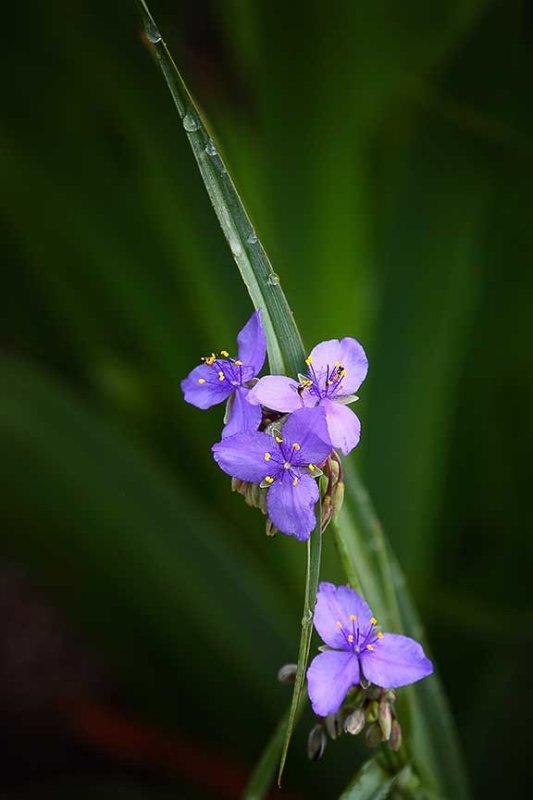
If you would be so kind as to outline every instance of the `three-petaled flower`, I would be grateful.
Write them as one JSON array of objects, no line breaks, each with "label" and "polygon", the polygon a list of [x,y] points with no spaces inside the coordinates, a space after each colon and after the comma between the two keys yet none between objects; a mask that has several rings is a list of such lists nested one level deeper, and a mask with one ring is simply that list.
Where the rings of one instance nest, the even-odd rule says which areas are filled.
[{"label": "three-petaled flower", "polygon": [[248,384],[261,371],[266,355],[266,339],[261,320],[261,310],[256,310],[237,336],[238,350],[237,359],[230,358],[229,353],[223,349],[218,356],[214,353],[204,359],[202,364],[193,369],[180,384],[186,401],[201,409],[206,409],[221,402],[228,401],[225,419],[226,424],[222,432],[222,438],[244,431],[256,431],[261,422],[262,415],[261,406],[248,404],[247,398],[250,390]]},{"label": "three-petaled flower", "polygon": [[267,511],[272,522],[282,532],[302,540],[307,540],[316,523],[314,507],[319,497],[319,490],[314,477],[320,474],[317,466],[326,460],[332,449],[328,434],[324,410],[320,408],[312,409],[303,408],[289,416],[279,435],[272,436],[263,432],[237,434],[224,439],[212,447],[215,460],[224,472],[240,480],[258,484],[267,489]]},{"label": "three-petaled flower", "polygon": [[368,363],[363,347],[354,338],[346,337],[340,340],[334,339],[323,342],[314,347],[306,361],[308,368],[308,375],[299,375],[299,381],[283,376],[268,376],[261,378],[248,395],[248,403],[262,405],[279,412],[291,412],[303,407],[313,407],[320,405],[325,411],[330,440],[335,448],[340,448],[344,454],[348,454],[359,442],[361,426],[358,417],[345,405],[357,399],[355,393],[367,375]]},{"label": "three-petaled flower", "polygon": [[360,683],[362,678],[384,689],[397,688],[420,680],[433,672],[433,666],[418,642],[406,636],[378,631],[376,620],[367,604],[359,594],[348,586],[338,586],[324,582],[320,584],[314,616],[314,627],[329,648],[313,659],[307,673],[308,691],[313,709],[318,716],[325,716],[337,712],[351,687]]}]

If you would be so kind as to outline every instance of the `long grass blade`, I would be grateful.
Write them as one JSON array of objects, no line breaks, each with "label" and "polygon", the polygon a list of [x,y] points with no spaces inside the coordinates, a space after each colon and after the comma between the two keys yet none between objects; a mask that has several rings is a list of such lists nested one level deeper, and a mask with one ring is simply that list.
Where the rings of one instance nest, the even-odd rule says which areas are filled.
[{"label": "long grass blade", "polygon": [[398,779],[398,775],[390,776],[385,770],[377,757],[375,757],[366,762],[346,789],[340,796],[339,800],[385,800],[390,794],[395,784]]}]

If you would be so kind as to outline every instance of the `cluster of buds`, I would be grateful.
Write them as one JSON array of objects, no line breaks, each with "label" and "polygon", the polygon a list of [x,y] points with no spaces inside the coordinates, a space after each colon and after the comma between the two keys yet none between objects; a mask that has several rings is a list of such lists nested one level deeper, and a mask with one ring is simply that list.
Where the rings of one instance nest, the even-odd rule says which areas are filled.
[{"label": "cluster of buds", "polygon": [[331,714],[317,722],[310,731],[308,738],[308,756],[310,760],[319,760],[324,752],[328,737],[334,740],[344,733],[356,736],[364,731],[367,746],[374,748],[386,743],[391,750],[398,751],[401,746],[402,737],[400,724],[397,718],[394,706],[396,698],[394,690],[385,690],[371,684],[364,683],[350,691],[343,705],[336,714]]},{"label": "cluster of buds", "polygon": [[323,472],[320,481],[321,498],[322,502],[321,511],[321,533],[325,530],[329,524],[338,514],[342,506],[344,498],[344,493],[343,470],[341,461],[336,451],[332,450],[330,455],[322,468]]}]

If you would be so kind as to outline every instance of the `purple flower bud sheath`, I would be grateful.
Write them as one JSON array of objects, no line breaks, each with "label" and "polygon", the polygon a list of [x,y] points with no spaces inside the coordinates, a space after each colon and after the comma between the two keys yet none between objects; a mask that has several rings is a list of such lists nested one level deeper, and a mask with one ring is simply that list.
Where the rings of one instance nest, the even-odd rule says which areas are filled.
[{"label": "purple flower bud sheath", "polygon": [[212,353],[180,383],[186,401],[201,409],[207,409],[214,405],[227,401],[226,424],[222,432],[222,438],[244,431],[256,431],[261,423],[262,416],[261,407],[247,403],[247,396],[250,390],[247,384],[261,371],[266,355],[266,339],[261,320],[261,313],[258,309],[252,315],[237,337],[238,347],[238,355],[236,359],[231,358],[226,350],[222,350],[219,355]]},{"label": "purple flower bud sheath", "polygon": [[356,591],[347,586],[338,586],[323,582],[319,587],[314,617],[315,628],[329,649],[315,657],[307,671],[308,691],[314,712],[320,716],[337,713],[348,691],[363,678],[384,689],[400,687],[420,680],[433,672],[432,662],[427,658],[420,644],[411,638],[401,635],[381,632],[368,605]]},{"label": "purple flower bud sheath", "polygon": [[281,435],[273,436],[261,432],[237,434],[223,439],[212,447],[215,460],[224,472],[241,480],[259,484],[264,488],[268,488],[267,507],[269,518],[281,532],[306,541],[316,524],[314,507],[319,497],[319,490],[313,475],[319,475],[317,466],[326,460],[332,448],[328,433],[324,409],[318,408],[304,408],[290,415],[282,429]]},{"label": "purple flower bud sheath", "polygon": [[353,338],[347,337],[340,340],[334,339],[323,342],[314,347],[306,361],[308,368],[307,376],[299,376],[299,382],[283,376],[268,376],[261,379],[248,395],[248,402],[252,404],[261,404],[271,409],[282,412],[290,412],[302,407],[313,407],[319,405],[324,408],[330,437],[332,444],[346,455],[358,444],[360,436],[360,421],[346,405],[356,400],[355,394],[367,374],[368,362],[362,346]]}]

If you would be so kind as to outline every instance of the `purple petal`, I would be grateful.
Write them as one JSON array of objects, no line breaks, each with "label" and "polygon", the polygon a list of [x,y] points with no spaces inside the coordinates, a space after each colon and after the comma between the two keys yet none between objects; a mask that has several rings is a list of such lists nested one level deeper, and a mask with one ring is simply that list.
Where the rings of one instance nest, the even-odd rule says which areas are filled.
[{"label": "purple petal", "polygon": [[323,342],[314,347],[310,354],[312,365],[316,373],[326,372],[326,368],[332,369],[338,361],[346,371],[339,388],[338,396],[344,396],[355,393],[365,378],[368,370],[368,361],[364,350],[357,340],[350,337],[346,337],[340,340],[334,339]]},{"label": "purple petal", "polygon": [[222,402],[230,395],[234,388],[227,380],[220,381],[216,370],[204,364],[202,364],[193,369],[185,379],[181,381],[181,387],[186,401],[201,409],[206,409]]},{"label": "purple petal", "polygon": [[238,433],[247,432],[251,433],[257,431],[262,419],[262,412],[260,406],[253,406],[247,400],[248,389],[244,387],[239,387],[229,401],[231,404],[228,421],[222,431],[222,440]]},{"label": "purple petal", "polygon": [[338,402],[327,399],[321,401],[320,405],[325,411],[329,436],[333,446],[340,449],[345,456],[357,445],[360,439],[361,425],[359,419],[349,407]]},{"label": "purple petal", "polygon": [[264,364],[266,353],[266,338],[261,320],[261,312],[259,308],[252,315],[237,337],[238,347],[238,358],[244,365],[253,367],[254,372],[254,376],[258,374]]},{"label": "purple petal", "polygon": [[228,474],[241,480],[259,483],[269,474],[269,466],[264,456],[273,449],[273,438],[266,434],[259,432],[255,433],[242,433],[231,436],[214,445],[212,449],[215,460],[222,470]]},{"label": "purple petal", "polygon": [[325,410],[320,406],[313,408],[302,408],[291,414],[283,427],[281,434],[284,442],[290,447],[295,443],[299,444],[298,461],[293,463],[308,464],[320,464],[327,458],[332,448],[326,420]]},{"label": "purple petal", "polygon": [[259,380],[257,384],[251,389],[248,399],[250,403],[263,405],[268,408],[282,412],[289,412],[294,411],[303,407],[303,402],[298,393],[298,382],[284,376],[265,376]]},{"label": "purple petal", "polygon": [[[332,583],[322,582],[319,587],[314,615],[314,625],[322,640],[330,647],[342,649],[349,647],[345,636],[353,633],[354,621],[349,618],[355,616],[355,630],[366,631],[371,625],[372,611],[360,595],[354,590],[347,586],[336,586]],[[341,627],[336,623],[341,622]]]},{"label": "purple petal", "polygon": [[293,478],[281,471],[280,476],[270,487],[267,494],[267,505],[268,515],[276,527],[282,532],[288,535],[293,535],[300,540],[307,540],[316,524],[314,507],[319,497],[319,490],[315,480],[305,475],[299,476],[297,485],[293,486]]},{"label": "purple petal", "polygon": [[363,674],[369,681],[385,689],[401,687],[419,680],[433,673],[433,663],[427,658],[420,644],[411,638],[401,635],[389,633],[385,633],[382,638],[373,643],[374,651],[364,650],[360,655]]},{"label": "purple petal", "polygon": [[338,711],[347,693],[352,686],[359,683],[359,666],[357,657],[352,653],[331,650],[324,652],[314,658],[307,672],[308,692],[313,710],[318,716],[326,716]]}]

